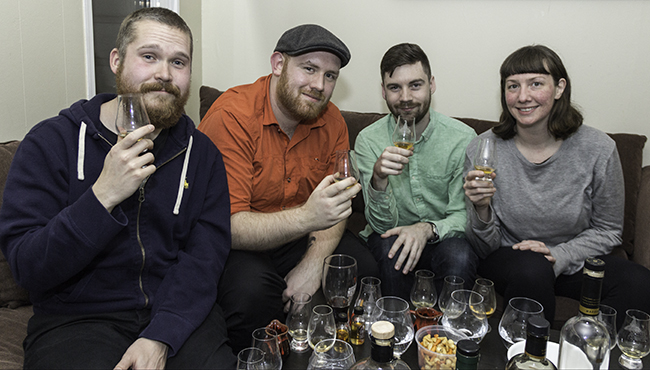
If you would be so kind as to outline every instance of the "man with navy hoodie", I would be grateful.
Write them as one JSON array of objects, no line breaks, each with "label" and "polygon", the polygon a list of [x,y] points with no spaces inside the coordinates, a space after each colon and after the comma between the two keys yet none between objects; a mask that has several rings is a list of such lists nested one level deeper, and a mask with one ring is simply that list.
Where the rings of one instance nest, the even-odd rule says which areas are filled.
[{"label": "man with navy hoodie", "polygon": [[192,34],[186,23],[174,12],[159,7],[137,10],[123,21],[109,63],[117,78],[117,93],[141,92],[152,124],[137,130],[123,138],[117,138],[115,126],[117,100],[114,94],[100,94],[88,101],[82,99],[55,117],[39,123],[26,136],[17,151],[8,177],[0,219],[0,245],[18,282],[29,290],[34,309],[25,341],[25,368],[114,368],[118,369],[185,368],[235,368],[235,358],[227,343],[226,327],[219,306],[215,304],[218,281],[230,250],[229,194],[223,161],[219,151],[183,112],[189,93],[192,56]]}]

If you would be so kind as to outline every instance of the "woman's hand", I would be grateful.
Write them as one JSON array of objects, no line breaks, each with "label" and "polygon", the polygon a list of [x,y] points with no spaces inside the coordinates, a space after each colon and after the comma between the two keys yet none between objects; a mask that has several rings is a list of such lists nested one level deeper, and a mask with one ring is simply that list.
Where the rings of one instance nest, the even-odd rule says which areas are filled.
[{"label": "woman's hand", "polygon": [[[489,204],[496,190],[492,181],[481,180],[485,175],[484,171],[473,170],[468,172],[463,187],[465,191],[465,194],[469,200],[473,203],[481,220],[488,221],[490,217],[489,212]],[[496,173],[494,172],[489,175],[493,181],[496,176]]]},{"label": "woman's hand", "polygon": [[548,261],[552,263],[556,263],[556,259],[552,255],[550,249],[543,242],[532,240],[524,240],[512,246],[512,248],[516,250],[530,250],[534,252],[543,254]]}]

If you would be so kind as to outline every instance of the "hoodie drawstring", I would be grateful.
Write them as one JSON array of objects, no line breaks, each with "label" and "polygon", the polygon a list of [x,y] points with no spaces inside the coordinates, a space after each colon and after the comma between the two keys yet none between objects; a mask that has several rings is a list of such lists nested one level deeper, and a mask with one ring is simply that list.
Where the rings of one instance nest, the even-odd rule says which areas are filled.
[{"label": "hoodie drawstring", "polygon": [[79,128],[78,147],[77,170],[77,174],[78,180],[83,181],[85,178],[84,170],[85,154],[85,138],[87,125],[82,121]]},{"label": "hoodie drawstring", "polygon": [[178,193],[175,206],[173,212],[174,215],[178,215],[185,187],[186,177],[192,147],[193,143],[193,138],[194,137],[190,136],[188,145],[184,160],[183,166],[180,177]]}]

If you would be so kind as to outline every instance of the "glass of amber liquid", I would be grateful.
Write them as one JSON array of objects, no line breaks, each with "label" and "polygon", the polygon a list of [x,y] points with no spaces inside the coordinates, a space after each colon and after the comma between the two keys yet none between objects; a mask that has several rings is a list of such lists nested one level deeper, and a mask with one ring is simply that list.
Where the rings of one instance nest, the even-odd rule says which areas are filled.
[{"label": "glass of amber liquid", "polygon": [[398,147],[403,149],[410,150],[413,148],[416,139],[415,126],[415,118],[411,119],[405,118],[398,116],[396,120],[396,126],[392,136],[393,144]]},{"label": "glass of amber liquid", "polygon": [[484,171],[484,177],[478,177],[477,180],[492,181],[491,174],[495,171],[497,162],[495,139],[487,137],[480,139],[477,151],[473,163],[475,170]]}]

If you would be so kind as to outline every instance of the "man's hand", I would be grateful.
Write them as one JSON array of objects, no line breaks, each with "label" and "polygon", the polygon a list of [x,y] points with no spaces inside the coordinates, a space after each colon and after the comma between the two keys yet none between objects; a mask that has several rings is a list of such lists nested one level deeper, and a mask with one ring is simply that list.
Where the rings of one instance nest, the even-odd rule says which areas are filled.
[{"label": "man's hand", "polygon": [[304,259],[284,277],[287,287],[282,294],[282,300],[285,304],[284,309],[285,313],[289,311],[291,302],[291,296],[296,293],[301,292],[308,293],[313,296],[315,292],[321,287],[322,263],[319,265],[309,266],[310,262]]},{"label": "man's hand", "polygon": [[144,338],[139,338],[129,347],[118,364],[115,366],[115,370],[124,370],[131,369],[135,370],[144,369],[165,369],[168,350],[168,346],[161,342]]},{"label": "man's hand", "polygon": [[106,156],[102,171],[92,188],[96,197],[109,212],[118,204],[133,194],[138,188],[143,180],[155,172],[156,168],[152,164],[154,157],[150,151],[153,147],[153,142],[149,139],[144,139],[145,135],[152,133],[155,129],[153,125],[148,125],[134,131],[116,143]]},{"label": "man's hand", "polygon": [[388,185],[388,181],[387,179],[389,175],[397,175],[401,174],[405,164],[409,163],[409,157],[413,155],[413,151],[399,148],[394,146],[390,146],[385,149],[377,160],[373,168],[372,184],[373,188],[379,191],[384,191]]},{"label": "man's hand", "polygon": [[308,225],[312,225],[311,231],[324,230],[348,218],[352,212],[351,208],[352,200],[361,189],[361,185],[357,183],[355,178],[350,177],[335,183],[333,175],[327,175],[313,191],[307,201],[301,208],[303,212],[301,220]]},{"label": "man's hand", "polygon": [[397,271],[403,266],[402,274],[407,274],[414,269],[419,260],[428,240],[432,237],[431,225],[427,223],[422,222],[407,226],[403,226],[394,228],[381,235],[382,238],[387,238],[395,235],[399,235],[389,251],[388,256],[391,260],[396,254],[401,246],[402,248],[394,267]]},{"label": "man's hand", "polygon": [[516,250],[530,250],[534,252],[543,254],[544,256],[549,262],[554,263],[557,261],[552,255],[550,249],[543,242],[532,240],[524,240],[512,246],[512,248]]},{"label": "man's hand", "polygon": [[[476,170],[468,171],[463,187],[465,191],[465,194],[469,200],[473,203],[476,210],[482,220],[487,221],[489,220],[489,204],[496,190],[492,181],[479,180],[486,174],[482,171]],[[490,174],[493,181],[496,176],[496,173],[494,172]]]}]

